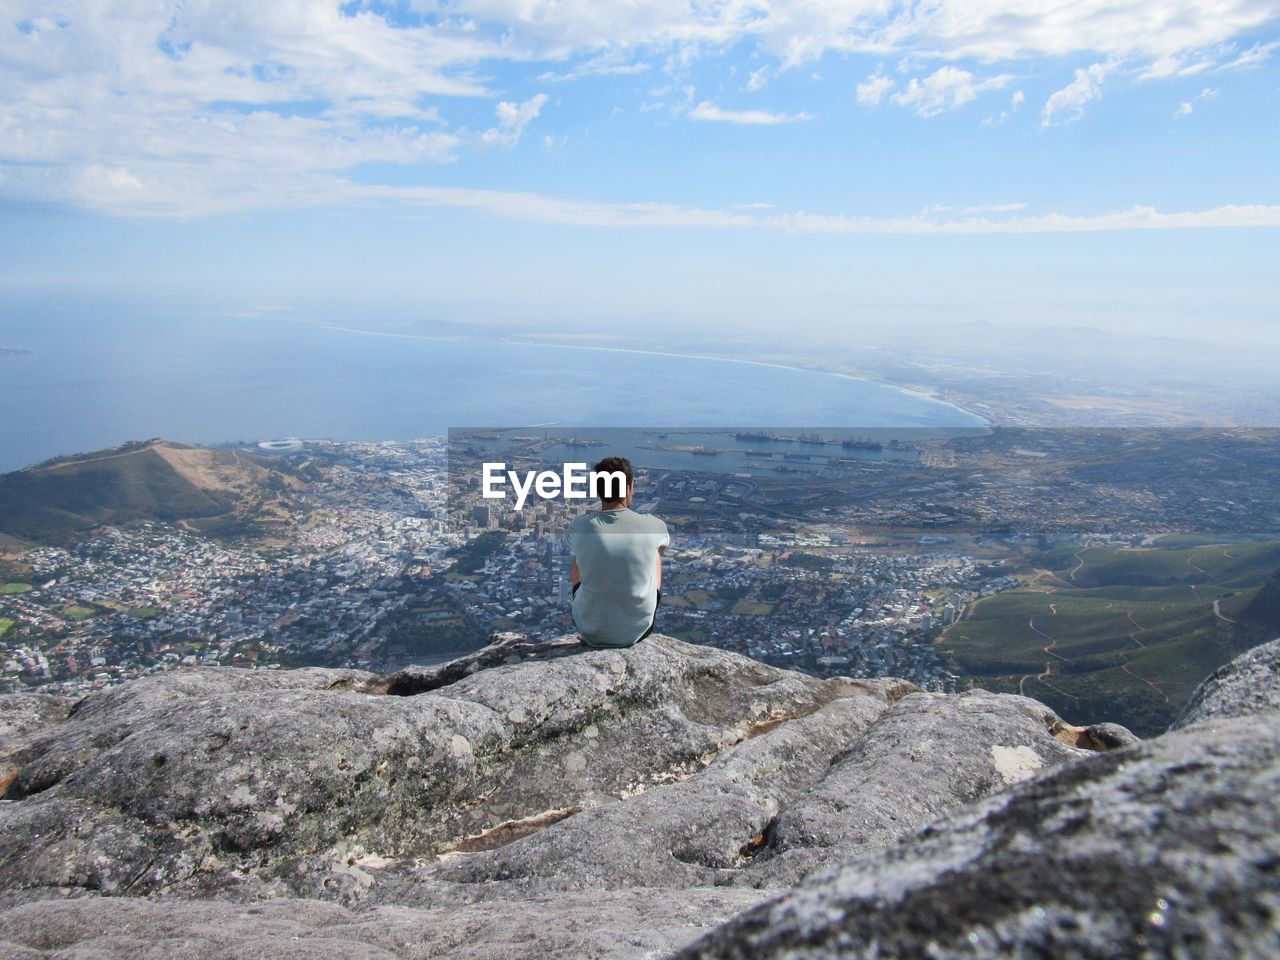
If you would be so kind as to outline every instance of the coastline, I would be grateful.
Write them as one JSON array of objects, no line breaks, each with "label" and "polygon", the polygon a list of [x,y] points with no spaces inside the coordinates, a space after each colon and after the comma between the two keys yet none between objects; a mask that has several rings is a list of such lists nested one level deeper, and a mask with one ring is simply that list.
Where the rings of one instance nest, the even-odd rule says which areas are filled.
[{"label": "coastline", "polygon": [[[520,370],[600,372],[598,387],[607,390],[617,369],[662,382],[670,399],[654,408],[677,420],[685,402],[695,402],[701,422],[752,428],[768,421],[783,427],[807,427],[822,421],[835,427],[862,426],[882,413],[901,425],[990,429],[990,421],[968,409],[922,392],[848,372],[804,365],[756,356],[720,356],[711,351],[677,351],[630,346],[552,342],[517,335],[485,338],[448,329],[437,332],[391,332],[317,321],[258,324],[224,340],[215,329],[198,342],[219,348],[182,354],[183,376],[155,376],[152,371],[169,369],[159,352],[130,354],[112,374],[133,384],[128,404],[102,378],[67,385],[59,365],[74,362],[91,369],[91,355],[104,344],[78,339],[69,362],[49,338],[47,355],[19,363],[17,404],[10,409],[15,428],[0,455],[0,473],[20,470],[79,451],[97,451],[154,436],[195,445],[221,445],[234,439],[288,436],[360,439],[444,436],[451,419],[469,421],[468,411],[485,411],[484,420],[523,418],[549,422],[563,419],[564,411],[553,405],[541,417],[492,393],[450,402],[448,394],[435,395],[421,374],[433,366],[432,357],[464,356],[473,374],[496,364],[518,382]],[[297,372],[281,373],[275,361],[255,360],[242,367],[238,352],[269,358],[296,348],[300,339],[307,348]],[[374,363],[400,355],[417,358],[394,367],[393,392],[385,395]],[[417,348],[348,340],[350,334],[427,342]],[[722,382],[729,391],[725,400],[701,396],[699,382]],[[369,369],[342,379],[358,356]],[[260,382],[263,396],[236,387]],[[601,354],[633,355],[607,362]],[[543,347],[543,355],[529,354],[524,347]]]},{"label": "coastline", "polygon": [[[707,354],[693,354],[629,347],[621,347],[515,339],[508,337],[497,337],[496,342],[516,346],[521,346],[628,354],[747,365],[778,369],[801,373],[822,375],[855,382],[870,384],[956,410],[979,421],[974,427],[990,428],[992,424],[987,418],[955,402],[940,399],[924,392],[865,377],[812,367],[805,367],[757,359],[726,357]],[[478,342],[480,338],[457,335],[414,334],[353,328],[327,323],[316,323],[320,327],[338,332],[373,336],[447,342]]]}]

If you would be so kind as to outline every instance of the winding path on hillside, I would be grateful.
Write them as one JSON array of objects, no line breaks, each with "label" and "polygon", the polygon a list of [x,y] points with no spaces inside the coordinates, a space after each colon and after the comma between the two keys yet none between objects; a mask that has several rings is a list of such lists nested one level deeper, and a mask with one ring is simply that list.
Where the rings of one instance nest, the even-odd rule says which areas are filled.
[{"label": "winding path on hillside", "polygon": [[1138,638],[1137,634],[1141,632],[1147,632],[1147,628],[1142,627],[1134,618],[1132,612],[1127,610],[1125,616],[1133,626],[1136,629],[1128,635],[1129,639],[1133,641],[1138,647],[1145,648],[1146,645]]},{"label": "winding path on hillside", "polygon": [[[1125,660],[1121,667],[1122,671],[1146,685],[1158,693],[1166,703],[1171,702],[1164,690],[1155,682],[1135,672],[1131,667],[1127,653],[1123,653]],[[1126,617],[1136,629],[1127,635],[1139,648],[1146,648],[1145,644],[1138,638],[1137,634],[1148,632],[1148,629],[1139,624],[1133,616],[1132,611],[1126,611]]]},{"label": "winding path on hillside", "polygon": [[1083,547],[1074,555],[1074,559],[1077,561],[1077,565],[1069,573],[1069,579],[1074,582],[1076,579],[1076,575],[1085,565],[1082,555],[1088,547]]},{"label": "winding path on hillside", "polygon": [[[1048,678],[1053,676],[1052,663],[1046,660],[1044,671],[1037,675],[1026,674],[1021,677],[1019,683],[1019,693],[1025,696],[1025,682],[1029,679],[1034,679],[1058,693],[1072,699],[1080,699],[1074,695],[1051,683]],[[1032,632],[1049,641],[1042,649],[1044,653],[1063,662],[1068,662],[1066,658],[1054,652],[1053,648],[1056,644],[1056,639],[1038,628],[1035,624],[1035,615],[1029,617],[1028,626]],[[1051,616],[1057,616],[1056,603],[1049,603],[1048,606]]]}]

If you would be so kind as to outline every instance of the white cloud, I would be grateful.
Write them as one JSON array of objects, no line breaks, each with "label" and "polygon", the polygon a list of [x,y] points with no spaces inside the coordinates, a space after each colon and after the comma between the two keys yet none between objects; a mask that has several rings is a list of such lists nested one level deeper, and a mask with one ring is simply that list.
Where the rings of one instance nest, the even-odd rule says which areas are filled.
[{"label": "white cloud", "polygon": [[503,101],[496,106],[498,125],[485,131],[482,136],[484,142],[510,148],[519,143],[528,124],[537,117],[548,98],[545,93],[540,93],[522,103]]},{"label": "white cloud", "polygon": [[976,81],[973,73],[951,66],[944,66],[923,79],[912,78],[905,89],[891,97],[893,103],[913,108],[920,117],[930,117],[949,109],[955,109],[975,99],[981,92],[1006,86],[1013,78],[1007,74]]},{"label": "white cloud", "polygon": [[1009,107],[1001,111],[998,115],[988,116],[982,121],[982,125],[987,127],[998,126],[1008,121],[1024,104],[1026,100],[1025,94],[1021,90],[1017,90],[1011,95]]},{"label": "white cloud", "polygon": [[1270,57],[1271,53],[1280,48],[1280,41],[1264,43],[1256,43],[1251,47],[1231,60],[1221,64],[1217,69],[1228,70],[1255,66],[1263,62]]},{"label": "white cloud", "polygon": [[1008,202],[1004,203],[988,203],[957,207],[941,204],[936,204],[926,209],[928,213],[934,213],[955,214],[965,216],[978,214],[1001,213],[1011,213],[1020,211],[1026,208],[1027,204],[1020,202]]},{"label": "white cloud", "polygon": [[750,72],[746,87],[747,91],[756,92],[764,88],[767,84],[769,80],[769,67],[765,66]]},{"label": "white cloud", "polygon": [[804,113],[793,114],[777,113],[761,110],[746,110],[738,111],[722,109],[710,101],[702,101],[689,112],[690,118],[703,121],[724,122],[746,125],[776,125],[801,120],[811,119],[809,115]]},{"label": "white cloud", "polygon": [[888,91],[894,87],[895,83],[893,79],[878,71],[856,87],[856,98],[859,103],[870,106],[877,106]]},{"label": "white cloud", "polygon": [[947,234],[985,234],[1074,233],[1130,230],[1262,227],[1280,227],[1280,205],[1227,205],[1203,211],[1162,213],[1151,207],[1136,206],[1129,209],[1090,216],[1075,216],[1052,213],[1039,216],[996,219],[977,217],[955,220],[939,220],[926,212],[916,217],[896,218],[875,218],[817,215],[801,212],[773,218],[769,225],[794,232],[847,234],[866,233]]},{"label": "white cloud", "polygon": [[651,69],[651,65],[645,62],[631,61],[628,50],[609,50],[579,64],[565,73],[545,72],[536,78],[539,82],[562,82],[573,81],[591,77],[632,75],[644,73]]},{"label": "white cloud", "polygon": [[450,162],[462,140],[442,130],[437,105],[423,102],[426,97],[483,95],[486,91],[467,66],[500,49],[491,41],[457,32],[417,33],[396,30],[374,15],[342,17],[336,5],[190,3],[179,6],[135,0],[100,0],[92,5],[66,1],[55,3],[11,2],[0,35],[0,191],[9,196],[145,214],[185,206],[189,214],[303,203],[318,186],[354,166],[370,162]]},{"label": "white cloud", "polygon": [[610,203],[560,198],[532,193],[446,187],[398,187],[353,185],[349,189],[350,198],[374,201],[392,201],[399,205],[414,204],[424,206],[468,209],[507,219],[575,226],[608,227],[747,227],[756,225],[755,218],[743,214],[661,203]]},{"label": "white cloud", "polygon": [[344,195],[346,171],[364,162],[411,163],[448,161],[461,141],[455,135],[408,126],[365,130],[354,122],[283,116],[265,110],[227,117],[204,112],[192,117],[137,117],[108,100],[94,116],[81,118],[78,131],[69,131],[65,123],[51,126],[42,137],[0,138],[0,154],[11,162],[1,167],[0,191],[9,196],[71,204],[110,213],[143,216],[197,216],[249,209],[312,206],[336,201]]},{"label": "white cloud", "polygon": [[812,213],[807,211],[777,212],[773,205],[759,202],[712,209],[657,202],[619,203],[563,198],[526,192],[430,186],[398,186],[356,183],[321,171],[275,172],[267,169],[265,176],[251,177],[238,168],[218,169],[210,187],[207,172],[198,177],[175,175],[170,165],[158,165],[152,172],[93,166],[73,184],[60,184],[56,194],[103,213],[132,216],[183,218],[233,210],[274,206],[315,207],[391,203],[397,205],[465,209],[505,219],[573,226],[628,228],[706,228],[763,230],[799,234],[1012,234],[1262,227],[1280,228],[1280,205],[1227,205],[1206,210],[1165,213],[1143,206],[1092,215],[1047,214],[1023,217],[1024,203],[996,203],[961,206],[938,204],[910,217],[873,217]]},{"label": "white cloud", "polygon": [[1209,101],[1215,99],[1219,91],[1215,88],[1210,88],[1206,87],[1191,101],[1182,101],[1174,114],[1175,119],[1179,119],[1191,115],[1194,111],[1194,101]]},{"label": "white cloud", "polygon": [[1114,64],[1095,63],[1086,69],[1077,69],[1071,83],[1050,95],[1042,111],[1042,126],[1050,126],[1060,114],[1066,113],[1065,118],[1056,121],[1063,123],[1071,123],[1083,116],[1085,104],[1101,96],[1101,86],[1105,78],[1114,68]]},{"label": "white cloud", "polygon": [[556,57],[569,56],[573,51],[662,46],[678,49],[693,46],[724,48],[747,39],[788,67],[817,60],[828,52],[908,53],[927,58],[973,57],[986,62],[1092,54],[1095,59],[1132,58],[1153,61],[1163,58],[1183,58],[1216,47],[1280,19],[1275,3],[1246,0],[1078,0],[1068,3],[1019,0],[941,0],[903,4],[871,0],[742,0],[691,4],[685,0],[651,0],[645,3],[618,4],[578,0],[456,0],[447,7],[427,0],[418,0],[417,7],[435,12],[442,9],[470,16],[480,24],[499,24],[513,43]]},{"label": "white cloud", "polygon": [[[509,219],[530,220],[567,225],[623,227],[691,227],[774,230],[802,234],[1016,234],[1257,227],[1280,228],[1280,205],[1226,205],[1202,211],[1162,213],[1146,205],[1094,215],[1050,214],[994,218],[986,214],[1015,213],[1025,208],[1023,204],[996,204],[954,209],[945,207],[927,209],[914,216],[891,218],[814,214],[803,211],[756,215],[749,211],[769,206],[745,205],[727,211],[658,203],[617,204],[563,199],[536,194],[454,188],[353,186],[353,193],[364,198],[434,206],[470,209]],[[960,215],[953,220],[944,215],[953,212]]]},{"label": "white cloud", "polygon": [[94,164],[86,169],[84,179],[85,188],[94,192],[117,193],[128,191],[138,191],[144,189],[141,181],[126,169],[122,167],[115,167],[109,168]]},{"label": "white cloud", "polygon": [[[0,195],[142,214],[185,208],[187,214],[322,202],[345,196],[350,169],[363,163],[449,163],[468,142],[514,143],[528,123],[515,102],[515,115],[484,132],[453,132],[445,121],[458,97],[492,97],[488,81],[509,64],[535,65],[554,79],[638,75],[670,62],[676,87],[688,81],[687,64],[730,49],[760,58],[746,85],[757,86],[780,71],[834,53],[861,52],[891,61],[904,57],[924,76],[901,89],[879,74],[858,85],[858,101],[872,104],[892,95],[924,114],[961,105],[1006,76],[964,82],[958,60],[1001,65],[1042,56],[1097,63],[1045,105],[1045,123],[1076,117],[1101,86],[1098,64],[1123,64],[1126,72],[1247,68],[1270,58],[1278,42],[1254,40],[1280,17],[1275,0],[1035,0],[940,0],[902,4],[878,0],[655,0],[626,4],[581,0],[413,0],[405,4],[339,4],[337,0],[8,0],[0,30]],[[804,115],[721,109],[708,101],[701,118],[762,123],[799,119]],[[703,109],[673,95],[662,98],[668,109]]]}]

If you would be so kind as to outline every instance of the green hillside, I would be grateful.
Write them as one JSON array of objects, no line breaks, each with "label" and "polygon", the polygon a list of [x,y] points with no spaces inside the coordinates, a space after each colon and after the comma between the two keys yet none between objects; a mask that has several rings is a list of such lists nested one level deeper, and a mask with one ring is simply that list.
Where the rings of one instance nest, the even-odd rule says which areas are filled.
[{"label": "green hillside", "polygon": [[1221,608],[1226,615],[1249,624],[1257,624],[1275,631],[1276,635],[1280,637],[1280,572],[1268,579],[1258,591],[1251,593],[1247,592],[1223,601]]},{"label": "green hillside", "polygon": [[1039,559],[1062,583],[1082,585],[1011,590],[972,604],[963,619],[948,629],[939,643],[961,671],[980,686],[1039,698],[1075,724],[1114,719],[1147,736],[1164,730],[1204,676],[1243,649],[1280,634],[1280,582],[1273,574],[1280,566],[1280,542],[1205,545],[1168,549],[1071,548],[1055,550]]},{"label": "green hillside", "polygon": [[1105,547],[1087,548],[1074,553],[1075,560],[1062,563],[1056,571],[1073,586],[1086,587],[1120,585],[1152,586],[1156,585],[1206,583],[1256,585],[1280,565],[1280,541],[1205,545],[1170,549],[1160,545],[1144,549]]},{"label": "green hillside", "polygon": [[0,476],[0,534],[36,543],[63,544],[100,525],[120,525],[139,520],[175,521],[230,517],[264,509],[298,483],[275,465],[231,450],[209,450],[156,441],[61,460]]}]

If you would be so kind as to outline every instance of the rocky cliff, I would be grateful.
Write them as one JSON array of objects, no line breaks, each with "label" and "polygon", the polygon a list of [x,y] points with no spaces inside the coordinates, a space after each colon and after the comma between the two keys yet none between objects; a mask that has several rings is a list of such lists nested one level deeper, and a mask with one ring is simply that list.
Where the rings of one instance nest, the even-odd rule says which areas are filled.
[{"label": "rocky cliff", "polygon": [[0,956],[27,957],[605,957],[942,956],[1275,955],[1280,904],[1279,641],[1245,655],[1206,683],[1172,733],[1143,743],[1110,724],[1073,728],[1033,699],[977,691],[954,697],[924,693],[901,681],[821,680],[659,636],[624,651],[590,651],[567,639],[542,646],[508,635],[466,659],[385,677],[336,669],[262,672],[204,668],[158,675],[71,702],[20,694],[0,701]]}]

